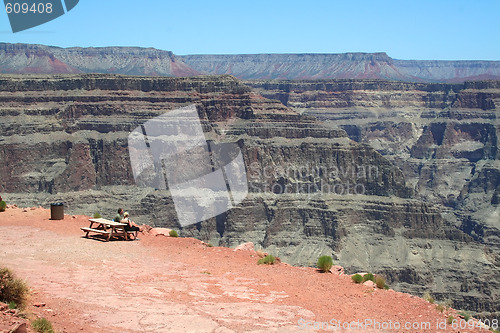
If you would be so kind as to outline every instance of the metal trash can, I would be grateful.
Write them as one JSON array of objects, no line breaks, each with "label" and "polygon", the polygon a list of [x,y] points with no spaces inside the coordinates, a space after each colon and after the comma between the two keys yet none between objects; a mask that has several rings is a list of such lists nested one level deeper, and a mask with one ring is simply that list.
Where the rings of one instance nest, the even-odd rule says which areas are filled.
[{"label": "metal trash can", "polygon": [[52,203],[51,206],[51,220],[63,220],[64,218],[64,204],[62,203]]}]

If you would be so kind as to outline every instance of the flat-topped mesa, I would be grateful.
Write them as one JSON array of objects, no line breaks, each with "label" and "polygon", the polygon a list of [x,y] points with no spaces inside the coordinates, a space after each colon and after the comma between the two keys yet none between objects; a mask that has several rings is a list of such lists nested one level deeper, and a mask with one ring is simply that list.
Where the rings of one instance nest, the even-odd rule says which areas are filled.
[{"label": "flat-topped mesa", "polygon": [[112,47],[84,48],[78,47],[64,48],[41,45],[0,43],[0,73],[44,73],[48,74],[71,73],[109,73],[131,75],[170,76],[192,76],[200,74],[208,74],[215,75],[230,74],[242,79],[343,79],[347,78],[368,79],[377,79],[420,82],[463,82],[469,80],[483,80],[500,79],[500,61],[455,61],[399,60],[393,59],[383,52],[372,53],[312,54],[254,54],[232,55],[192,55],[178,56],[169,51],[158,50],[153,48],[125,47]]},{"label": "flat-topped mesa", "polygon": [[0,43],[0,73],[43,73],[47,74],[96,73],[112,73],[134,75],[173,76],[191,76],[201,74],[188,66],[178,57],[171,52],[150,48],[128,47],[114,47],[82,48],[78,47],[64,48],[33,44],[14,44]]},{"label": "flat-topped mesa", "polygon": [[393,59],[383,52],[379,53],[310,54],[258,54],[236,55],[189,55],[181,56],[184,62],[194,69],[204,73],[217,74],[231,74],[242,79],[282,79],[299,80],[303,79],[312,80],[337,79],[380,79],[419,82],[463,82],[469,80],[477,80],[500,79],[500,61],[437,61],[399,60]]},{"label": "flat-topped mesa", "polygon": [[386,53],[380,53],[353,53],[331,54],[255,54],[233,55],[191,55],[181,56],[184,62],[200,72],[214,74],[231,74],[242,79],[310,79],[355,78],[375,78],[408,79],[393,66],[393,61]]}]

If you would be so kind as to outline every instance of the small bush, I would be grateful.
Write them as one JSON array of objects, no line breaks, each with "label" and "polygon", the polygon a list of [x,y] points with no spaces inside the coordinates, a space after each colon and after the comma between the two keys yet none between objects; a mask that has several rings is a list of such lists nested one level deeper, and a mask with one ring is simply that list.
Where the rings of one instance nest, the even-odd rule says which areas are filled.
[{"label": "small bush", "polygon": [[373,274],[372,273],[368,273],[363,275],[363,282],[370,281],[371,281],[375,282],[375,278]]},{"label": "small bush", "polygon": [[275,257],[272,255],[267,255],[266,257],[259,259],[257,263],[260,265],[261,264],[273,265],[275,262]]},{"label": "small bush", "polygon": [[462,311],[457,313],[462,316],[463,316],[463,318],[467,323],[470,320],[471,316],[468,312]]},{"label": "small bush", "polygon": [[450,325],[453,323],[454,319],[454,318],[451,314],[447,319],[447,324]]},{"label": "small bush", "polygon": [[4,212],[6,209],[7,205],[5,201],[0,201],[0,212]]},{"label": "small bush", "polygon": [[17,304],[15,302],[11,301],[10,301],[8,305],[9,309],[15,309],[17,308]]},{"label": "small bush", "polygon": [[317,264],[317,268],[318,267],[320,271],[325,272],[329,272],[333,264],[333,260],[331,256],[325,256],[327,255],[319,257]]},{"label": "small bush", "polygon": [[12,302],[18,307],[22,309],[26,304],[27,299],[28,295],[28,288],[24,281],[15,277],[13,273],[9,269],[5,268],[0,268],[0,301],[10,304]]},{"label": "small bush", "polygon": [[351,277],[351,278],[354,282],[358,284],[363,282],[363,278],[360,274],[356,274]]},{"label": "small bush", "polygon": [[42,333],[54,333],[54,331],[51,322],[45,318],[38,318],[31,323],[32,328],[37,332]]},{"label": "small bush", "polygon": [[446,307],[440,304],[439,304],[437,305],[436,306],[436,310],[442,313],[443,311],[444,313],[445,308]]},{"label": "small bush", "polygon": [[432,296],[427,290],[426,293],[425,291],[422,298],[432,304],[434,304],[435,300]]},{"label": "small bush", "polygon": [[176,230],[172,230],[169,232],[169,236],[172,237],[178,237],[178,234]]},{"label": "small bush", "polygon": [[384,289],[386,287],[386,283],[384,278],[381,276],[377,276],[375,280],[375,285],[376,283],[377,288],[382,289]]},{"label": "small bush", "polygon": [[93,218],[97,218],[95,219],[100,218],[101,218],[101,214],[97,212],[95,214],[94,212]]}]

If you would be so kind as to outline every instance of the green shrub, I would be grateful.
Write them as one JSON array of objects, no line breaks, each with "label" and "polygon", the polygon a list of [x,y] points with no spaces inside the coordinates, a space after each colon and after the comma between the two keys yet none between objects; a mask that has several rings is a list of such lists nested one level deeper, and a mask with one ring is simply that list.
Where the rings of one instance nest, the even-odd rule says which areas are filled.
[{"label": "green shrub", "polygon": [[376,283],[377,288],[382,289],[384,289],[386,287],[386,283],[385,279],[381,276],[378,276],[377,274],[375,281],[375,285]]},{"label": "green shrub", "polygon": [[172,230],[169,232],[169,236],[172,237],[178,237],[178,234],[176,230]]},{"label": "green shrub", "polygon": [[437,305],[436,306],[436,310],[440,312],[444,312],[445,308],[446,307],[440,304],[439,304]]},{"label": "green shrub", "polygon": [[351,277],[351,278],[354,282],[358,284],[363,282],[363,278],[360,274],[356,274]]},{"label": "green shrub", "polygon": [[372,273],[368,273],[363,275],[363,282],[370,281],[371,281],[375,282],[375,278],[373,274]]},{"label": "green shrub", "polygon": [[0,212],[4,212],[6,209],[7,204],[6,203],[5,201],[0,201]]},{"label": "green shrub", "polygon": [[32,329],[33,328],[36,332],[43,333],[54,333],[54,331],[51,322],[45,318],[39,318],[31,322]]},{"label": "green shrub", "polygon": [[425,291],[422,298],[432,304],[434,304],[435,300],[432,296],[427,290],[426,293]]},{"label": "green shrub", "polygon": [[325,256],[327,255],[319,257],[317,264],[318,269],[323,272],[329,272],[333,264],[333,260],[331,256]]},{"label": "green shrub", "polygon": [[17,305],[14,301],[10,301],[8,305],[9,309],[16,309],[17,307]]},{"label": "green shrub", "polygon": [[259,259],[257,263],[260,265],[261,264],[273,265],[275,262],[275,257],[272,255],[267,255],[266,257]]},{"label": "green shrub", "polygon": [[101,218],[101,214],[97,212],[95,214],[94,212],[93,218],[97,218],[95,219],[100,218]]},{"label": "green shrub", "polygon": [[451,315],[449,316],[448,316],[447,320],[447,324],[450,325],[453,323],[454,319],[455,318]]},{"label": "green shrub", "polygon": [[10,304],[12,302],[19,308],[23,309],[26,304],[27,299],[29,290],[27,286],[23,280],[16,278],[10,270],[6,268],[0,268],[0,301]]},{"label": "green shrub", "polygon": [[463,317],[466,322],[470,320],[471,316],[468,312],[462,311],[457,313],[462,316],[463,316]]}]

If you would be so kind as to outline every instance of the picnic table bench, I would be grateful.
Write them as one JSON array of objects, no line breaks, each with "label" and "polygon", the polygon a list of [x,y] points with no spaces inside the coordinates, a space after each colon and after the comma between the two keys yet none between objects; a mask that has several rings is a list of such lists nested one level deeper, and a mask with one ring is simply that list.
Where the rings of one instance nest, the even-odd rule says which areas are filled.
[{"label": "picnic table bench", "polygon": [[93,218],[88,220],[90,221],[90,227],[81,227],[82,231],[86,232],[85,237],[88,238],[90,232],[95,233],[103,235],[106,235],[106,241],[108,241],[113,237],[122,237],[126,240],[128,240],[128,233],[134,233],[132,232],[127,232],[124,227],[128,224],[125,223],[117,222],[101,218]]}]

